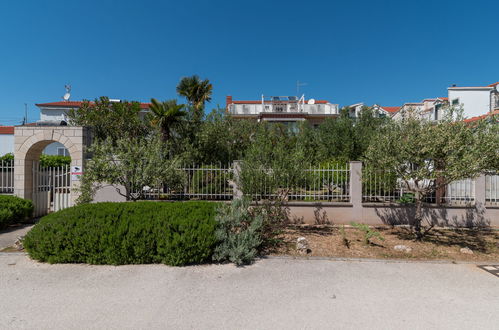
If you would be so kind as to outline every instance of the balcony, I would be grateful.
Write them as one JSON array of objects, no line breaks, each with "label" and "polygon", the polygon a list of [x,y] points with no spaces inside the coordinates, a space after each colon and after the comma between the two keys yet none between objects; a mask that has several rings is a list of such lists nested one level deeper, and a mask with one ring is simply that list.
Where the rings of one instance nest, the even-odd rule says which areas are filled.
[{"label": "balcony", "polygon": [[246,116],[244,115],[253,116],[264,113],[287,114],[296,114],[300,113],[310,115],[338,115],[338,106],[335,104],[305,104],[295,103],[269,104],[266,103],[262,104],[229,104],[229,114],[238,115]]}]

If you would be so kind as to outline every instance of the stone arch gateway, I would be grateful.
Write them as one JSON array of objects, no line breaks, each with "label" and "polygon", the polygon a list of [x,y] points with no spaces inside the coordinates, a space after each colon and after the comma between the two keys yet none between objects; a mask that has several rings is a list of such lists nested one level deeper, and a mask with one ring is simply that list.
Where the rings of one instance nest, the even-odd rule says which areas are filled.
[{"label": "stone arch gateway", "polygon": [[[19,197],[32,200],[33,198],[33,165],[39,158],[46,146],[54,142],[58,142],[64,145],[68,149],[71,159],[71,169],[75,166],[83,168],[85,159],[85,154],[86,148],[89,143],[90,134],[88,129],[84,127],[70,126],[16,126],[14,133],[14,194]],[[77,189],[80,183],[78,180],[71,180],[70,187],[71,192],[69,206],[73,206],[79,195]]]}]

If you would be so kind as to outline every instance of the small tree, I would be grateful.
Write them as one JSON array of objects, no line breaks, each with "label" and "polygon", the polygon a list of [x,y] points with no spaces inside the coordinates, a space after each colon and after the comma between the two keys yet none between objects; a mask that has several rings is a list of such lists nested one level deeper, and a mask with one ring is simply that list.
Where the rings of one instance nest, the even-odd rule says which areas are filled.
[{"label": "small tree", "polygon": [[161,134],[161,138],[163,142],[167,142],[171,136],[172,130],[179,126],[182,121],[182,119],[187,113],[183,111],[184,105],[182,104],[177,104],[176,100],[171,100],[160,102],[153,98],[151,100],[150,113],[148,114],[148,118],[152,125],[158,128]]},{"label": "small tree", "polygon": [[120,195],[125,197],[127,201],[134,201],[142,198],[144,187],[159,187],[164,184],[170,187],[179,187],[182,183],[182,173],[178,169],[177,159],[168,159],[167,153],[158,136],[153,137],[132,139],[124,138],[113,141],[108,140],[98,141],[92,145],[93,158],[88,161],[82,180],[82,197],[79,202],[91,202],[92,192],[95,188],[94,184],[111,184],[117,186],[116,190]]},{"label": "small tree", "polygon": [[146,135],[149,130],[148,123],[140,118],[140,112],[141,110],[139,102],[112,102],[106,97],[102,97],[92,102],[85,101],[80,108],[68,111],[69,122],[73,125],[91,127],[93,132],[93,137],[97,140],[104,140],[108,139],[115,140],[126,137],[134,138]]},{"label": "small tree", "polygon": [[435,224],[430,223],[425,227],[423,221],[422,207],[424,198],[438,189],[446,186],[453,181],[476,177],[485,170],[491,170],[490,166],[498,156],[499,144],[497,126],[486,121],[467,123],[462,120],[462,116],[456,111],[448,109],[448,119],[436,122],[418,119],[414,116],[409,116],[405,119],[388,123],[372,139],[365,156],[366,165],[380,170],[394,172],[407,190],[413,193],[416,210],[414,219],[409,219],[409,223],[417,239],[420,240]]}]

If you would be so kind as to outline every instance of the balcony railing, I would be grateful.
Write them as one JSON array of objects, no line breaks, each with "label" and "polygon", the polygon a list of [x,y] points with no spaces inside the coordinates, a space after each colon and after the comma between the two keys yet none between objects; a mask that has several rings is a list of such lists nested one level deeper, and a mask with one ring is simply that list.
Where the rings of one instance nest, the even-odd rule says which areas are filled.
[{"label": "balcony railing", "polygon": [[236,115],[257,115],[263,113],[299,113],[314,114],[325,115],[338,114],[338,109],[336,105],[330,104],[298,104],[293,104],[246,104],[232,104],[229,108],[229,113]]}]

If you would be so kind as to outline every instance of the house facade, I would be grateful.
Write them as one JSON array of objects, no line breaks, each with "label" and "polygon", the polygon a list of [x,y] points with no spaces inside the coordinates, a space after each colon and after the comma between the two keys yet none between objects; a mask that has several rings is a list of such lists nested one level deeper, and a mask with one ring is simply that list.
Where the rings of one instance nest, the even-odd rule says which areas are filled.
[{"label": "house facade", "polygon": [[459,106],[463,108],[465,117],[469,118],[483,115],[491,113],[499,109],[499,82],[487,86],[471,87],[463,87],[453,86],[448,88],[448,97],[449,101],[452,106]]},{"label": "house facade", "polygon": [[[401,107],[396,107],[390,106],[390,107],[378,105],[379,104],[374,104],[371,108],[373,111],[374,116],[379,117],[390,117],[400,110]],[[349,117],[354,118],[358,118],[360,115],[362,111],[366,106],[364,103],[357,103],[347,107],[349,115]]]},{"label": "house facade", "polygon": [[0,156],[2,156],[8,153],[13,153],[14,151],[14,126],[0,126]]},{"label": "house facade", "polygon": [[253,100],[249,101],[233,100],[232,96],[226,96],[226,110],[228,114],[237,119],[250,119],[258,121],[265,121],[284,124],[284,125],[293,126],[302,121],[308,121],[312,126],[317,126],[327,118],[334,118],[339,115],[338,104],[333,104],[325,100],[318,100],[310,99],[306,100],[304,96],[299,97],[293,96],[276,96],[266,97],[262,95],[261,100]]}]

